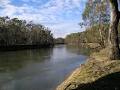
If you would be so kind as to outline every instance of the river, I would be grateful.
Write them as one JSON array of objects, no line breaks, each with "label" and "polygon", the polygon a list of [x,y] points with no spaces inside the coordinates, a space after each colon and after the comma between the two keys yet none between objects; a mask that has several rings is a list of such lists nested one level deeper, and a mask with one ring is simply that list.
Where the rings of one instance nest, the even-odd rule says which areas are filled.
[{"label": "river", "polygon": [[76,68],[80,66],[79,65],[85,62],[87,58],[87,56],[85,55],[83,55],[79,52],[83,52],[75,48],[68,48],[67,46],[63,45],[58,45],[53,48],[47,49],[42,49],[26,50],[16,51],[0,52],[0,90],[55,90],[56,87]]}]

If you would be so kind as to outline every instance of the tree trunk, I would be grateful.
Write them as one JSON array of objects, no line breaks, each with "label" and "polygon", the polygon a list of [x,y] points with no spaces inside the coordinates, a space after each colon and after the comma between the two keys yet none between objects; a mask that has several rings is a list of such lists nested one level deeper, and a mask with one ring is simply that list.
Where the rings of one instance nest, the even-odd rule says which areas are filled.
[{"label": "tree trunk", "polygon": [[103,30],[103,28],[102,24],[99,24],[99,31],[98,29],[100,36],[100,42],[99,42],[102,48],[105,48],[105,42],[102,30]]},{"label": "tree trunk", "polygon": [[116,60],[120,59],[120,52],[119,47],[118,32],[118,27],[120,16],[118,8],[118,4],[117,0],[108,0],[110,1],[111,13],[111,18],[109,32],[108,42],[109,46],[108,45],[109,49],[109,56],[108,56],[110,60]]}]

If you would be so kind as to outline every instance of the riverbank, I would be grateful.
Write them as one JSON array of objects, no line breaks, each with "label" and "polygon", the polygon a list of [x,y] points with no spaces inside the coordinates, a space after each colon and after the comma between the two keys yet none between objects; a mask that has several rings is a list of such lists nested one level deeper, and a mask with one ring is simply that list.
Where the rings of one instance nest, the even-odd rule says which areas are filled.
[{"label": "riverbank", "polygon": [[58,86],[56,90],[120,90],[120,82],[119,84],[120,78],[120,61],[116,60],[110,61],[107,57],[106,49],[104,49],[97,53],[93,53],[90,57],[85,64],[80,65],[80,67],[79,67],[65,80],[62,84]]}]

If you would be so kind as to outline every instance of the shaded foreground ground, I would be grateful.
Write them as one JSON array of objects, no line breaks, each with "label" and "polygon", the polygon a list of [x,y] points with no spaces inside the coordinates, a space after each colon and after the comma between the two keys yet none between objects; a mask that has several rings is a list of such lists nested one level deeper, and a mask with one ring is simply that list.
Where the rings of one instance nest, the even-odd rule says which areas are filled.
[{"label": "shaded foreground ground", "polygon": [[58,86],[56,90],[120,90],[120,62],[119,60],[115,60],[111,61],[105,56],[107,56],[106,53],[107,50],[103,50],[97,53],[93,53],[90,57],[85,64],[80,65],[80,67],[75,70],[70,76],[71,77],[67,77],[69,78],[65,80],[62,84]]}]

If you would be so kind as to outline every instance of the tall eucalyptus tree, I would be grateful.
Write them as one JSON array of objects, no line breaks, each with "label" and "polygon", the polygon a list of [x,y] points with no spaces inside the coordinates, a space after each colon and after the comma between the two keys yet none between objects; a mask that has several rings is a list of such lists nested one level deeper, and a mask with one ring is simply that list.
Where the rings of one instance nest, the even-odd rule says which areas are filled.
[{"label": "tall eucalyptus tree", "polygon": [[108,41],[109,47],[108,46],[109,50],[109,58],[112,60],[120,59],[120,51],[119,46],[118,31],[118,27],[120,16],[120,12],[118,8],[118,4],[119,6],[118,1],[119,0],[109,0],[111,11],[111,16],[110,14],[111,18],[110,20],[109,35]]}]

